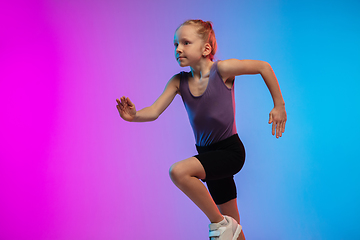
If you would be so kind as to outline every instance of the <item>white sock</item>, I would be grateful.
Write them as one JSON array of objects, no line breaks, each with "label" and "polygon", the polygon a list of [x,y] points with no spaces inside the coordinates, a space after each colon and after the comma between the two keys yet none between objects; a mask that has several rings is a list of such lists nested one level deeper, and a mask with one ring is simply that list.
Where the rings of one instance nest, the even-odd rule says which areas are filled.
[{"label": "white sock", "polygon": [[218,223],[222,225],[227,225],[228,223],[225,217],[224,218],[223,220]]}]

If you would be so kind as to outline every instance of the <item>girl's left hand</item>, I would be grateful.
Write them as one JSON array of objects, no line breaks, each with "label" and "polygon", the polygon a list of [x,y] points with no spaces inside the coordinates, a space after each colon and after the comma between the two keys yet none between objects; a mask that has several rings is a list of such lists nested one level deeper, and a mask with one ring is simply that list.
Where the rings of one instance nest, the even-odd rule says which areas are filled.
[{"label": "girl's left hand", "polygon": [[287,119],[287,115],[285,109],[285,107],[274,107],[270,113],[269,116],[269,122],[267,123],[271,124],[272,122],[272,135],[275,135],[276,132],[276,138],[277,138],[281,137],[285,130],[285,126]]}]

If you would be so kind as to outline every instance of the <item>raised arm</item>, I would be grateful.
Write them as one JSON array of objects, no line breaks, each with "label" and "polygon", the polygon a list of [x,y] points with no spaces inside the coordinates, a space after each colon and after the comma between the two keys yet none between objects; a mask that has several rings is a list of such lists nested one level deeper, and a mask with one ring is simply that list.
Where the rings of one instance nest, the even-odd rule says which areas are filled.
[{"label": "raised arm", "polygon": [[154,103],[150,106],[142,109],[138,111],[136,111],[135,105],[131,102],[129,98],[121,97],[120,99],[116,99],[118,105],[116,106],[118,110],[121,117],[125,120],[131,122],[143,122],[152,121],[156,120],[159,116],[170,104],[178,92],[179,90],[180,76],[175,74],[169,81],[166,86],[164,91]]},{"label": "raised arm", "polygon": [[283,136],[282,135],[285,129],[285,124],[287,120],[287,117],[285,109],[285,103],[283,99],[277,79],[271,67],[267,62],[255,60],[246,60],[231,59],[227,60],[221,61],[218,64],[218,69],[220,74],[224,80],[231,79],[235,76],[247,74],[261,74],[261,75],[271,94],[273,100],[274,106],[273,110],[269,113],[269,124],[272,123],[272,133],[274,136],[276,132],[276,138]]}]

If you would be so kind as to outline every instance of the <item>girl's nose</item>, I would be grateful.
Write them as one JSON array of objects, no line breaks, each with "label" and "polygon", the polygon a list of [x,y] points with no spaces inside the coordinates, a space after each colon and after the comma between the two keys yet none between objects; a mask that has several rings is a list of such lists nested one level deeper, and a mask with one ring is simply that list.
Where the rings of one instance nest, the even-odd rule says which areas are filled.
[{"label": "girl's nose", "polygon": [[177,54],[178,53],[182,52],[181,48],[177,47],[176,50]]}]

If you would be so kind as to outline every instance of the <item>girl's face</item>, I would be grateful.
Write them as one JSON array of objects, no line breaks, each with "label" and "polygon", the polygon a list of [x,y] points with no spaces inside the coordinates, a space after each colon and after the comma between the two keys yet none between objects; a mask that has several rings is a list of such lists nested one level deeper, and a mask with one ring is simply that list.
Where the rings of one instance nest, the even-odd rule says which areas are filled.
[{"label": "girl's face", "polygon": [[175,52],[175,56],[177,61],[181,67],[192,66],[198,63],[202,58],[204,50],[204,42],[196,32],[196,27],[191,25],[184,25],[179,28],[175,33],[174,40]]}]

